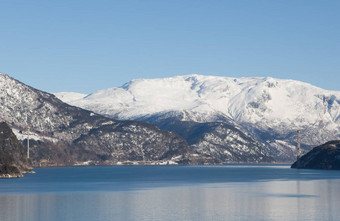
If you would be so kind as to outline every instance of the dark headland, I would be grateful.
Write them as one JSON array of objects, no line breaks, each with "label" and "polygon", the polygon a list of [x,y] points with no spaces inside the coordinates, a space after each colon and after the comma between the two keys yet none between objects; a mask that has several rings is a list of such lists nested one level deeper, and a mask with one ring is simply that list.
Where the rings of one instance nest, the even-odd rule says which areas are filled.
[{"label": "dark headland", "polygon": [[31,162],[27,158],[26,151],[21,142],[17,138],[8,125],[4,122],[0,122],[0,178],[10,178],[23,177],[23,173],[31,172],[32,167]]},{"label": "dark headland", "polygon": [[304,155],[295,162],[291,167],[292,168],[303,169],[312,169],[335,170],[340,170],[340,140],[336,140],[334,141],[330,141],[322,145],[316,147],[311,150],[311,151]]}]

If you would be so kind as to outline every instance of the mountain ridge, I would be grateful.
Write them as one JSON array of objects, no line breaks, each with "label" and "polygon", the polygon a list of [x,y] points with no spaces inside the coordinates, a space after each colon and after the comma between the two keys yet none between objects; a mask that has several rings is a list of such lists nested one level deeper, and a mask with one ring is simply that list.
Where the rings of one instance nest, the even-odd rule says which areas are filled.
[{"label": "mountain ridge", "polygon": [[[293,160],[296,153],[295,147],[296,143],[296,130],[301,128],[303,135],[303,147],[313,146],[340,137],[340,92],[322,89],[308,83],[286,79],[277,79],[269,77],[234,78],[197,75],[186,75],[167,78],[151,79],[139,79],[128,82],[122,86],[97,91],[79,99],[66,101],[70,104],[81,107],[106,116],[117,119],[141,120],[166,113],[177,112],[191,115],[190,121],[203,123],[212,122],[222,122],[235,124],[266,144],[274,151],[279,150],[282,160]],[[185,117],[179,120],[185,121]],[[67,98],[67,93],[63,94]]]}]

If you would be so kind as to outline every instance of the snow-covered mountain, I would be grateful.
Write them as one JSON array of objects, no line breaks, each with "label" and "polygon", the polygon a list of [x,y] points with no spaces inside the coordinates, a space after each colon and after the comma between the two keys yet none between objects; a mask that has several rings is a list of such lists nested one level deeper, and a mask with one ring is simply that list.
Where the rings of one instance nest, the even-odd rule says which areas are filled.
[{"label": "snow-covered mountain", "polygon": [[340,138],[340,91],[333,91],[325,90],[303,82],[292,80],[275,79],[269,77],[247,78],[238,78],[192,75],[159,79],[143,79],[133,80],[120,87],[116,87],[95,92],[86,96],[76,96],[65,93],[55,95],[59,98],[72,105],[84,108],[103,115],[123,120],[142,120],[153,123],[157,122],[161,117],[163,124],[170,115],[183,122],[191,121],[200,123],[215,122],[223,122],[237,127],[246,134],[251,135],[257,140],[263,142],[277,159],[285,161],[294,159],[296,130],[301,129],[303,134],[302,141],[305,148],[323,143],[329,140]]},{"label": "snow-covered mountain", "polygon": [[122,164],[130,162],[144,164],[164,163],[181,164],[210,163],[218,163],[222,162],[209,156],[204,156],[191,149],[186,140],[175,133],[161,130],[156,126],[141,122],[131,121],[117,121],[74,106],[64,103],[53,95],[33,88],[18,81],[4,74],[0,74],[0,122],[7,122],[19,140],[27,143],[27,134],[30,133],[30,158],[35,166],[55,166],[97,164]]}]

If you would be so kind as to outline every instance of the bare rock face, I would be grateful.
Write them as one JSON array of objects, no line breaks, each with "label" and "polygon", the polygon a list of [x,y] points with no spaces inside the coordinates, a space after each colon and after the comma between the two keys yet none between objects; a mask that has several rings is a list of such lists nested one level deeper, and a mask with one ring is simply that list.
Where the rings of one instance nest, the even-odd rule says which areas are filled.
[{"label": "bare rock face", "polygon": [[311,150],[311,151],[304,155],[300,158],[291,166],[292,168],[303,169],[313,169],[336,170],[340,170],[340,140],[334,140],[336,141],[331,141],[324,144],[316,147]]},{"label": "bare rock face", "polygon": [[34,166],[39,166],[94,165],[102,165],[123,164],[133,162],[139,164],[191,164],[197,162],[209,163],[215,161],[209,157],[199,154],[191,148],[185,140],[175,133],[161,130],[157,127],[149,124],[132,121],[121,121],[110,119],[83,109],[65,104],[53,95],[30,87],[4,74],[0,74],[0,121],[6,121],[20,140],[26,145],[28,132],[30,136],[30,157]]},{"label": "bare rock face", "polygon": [[9,177],[7,178],[16,177],[23,177],[22,173],[30,171],[32,167],[30,162],[27,158],[26,152],[21,142],[17,139],[15,135],[10,128],[5,122],[1,122],[0,125],[0,177]]}]

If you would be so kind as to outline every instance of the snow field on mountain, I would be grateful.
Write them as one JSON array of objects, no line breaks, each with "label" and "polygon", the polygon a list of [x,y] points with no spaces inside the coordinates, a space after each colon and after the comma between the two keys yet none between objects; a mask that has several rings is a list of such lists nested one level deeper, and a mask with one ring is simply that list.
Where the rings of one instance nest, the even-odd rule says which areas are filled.
[{"label": "snow field on mountain", "polygon": [[312,125],[322,121],[333,124],[340,124],[340,91],[328,91],[303,82],[270,78],[235,78],[192,75],[160,79],[146,79],[134,80],[118,88],[112,88],[96,92],[82,98],[66,93],[56,94],[60,99],[73,105],[85,108],[101,114],[116,116],[122,119],[133,119],[145,115],[169,111],[180,111],[187,110],[199,113],[209,113],[220,112],[238,122],[273,124],[277,126],[283,123],[293,124],[298,127],[308,124]]}]

